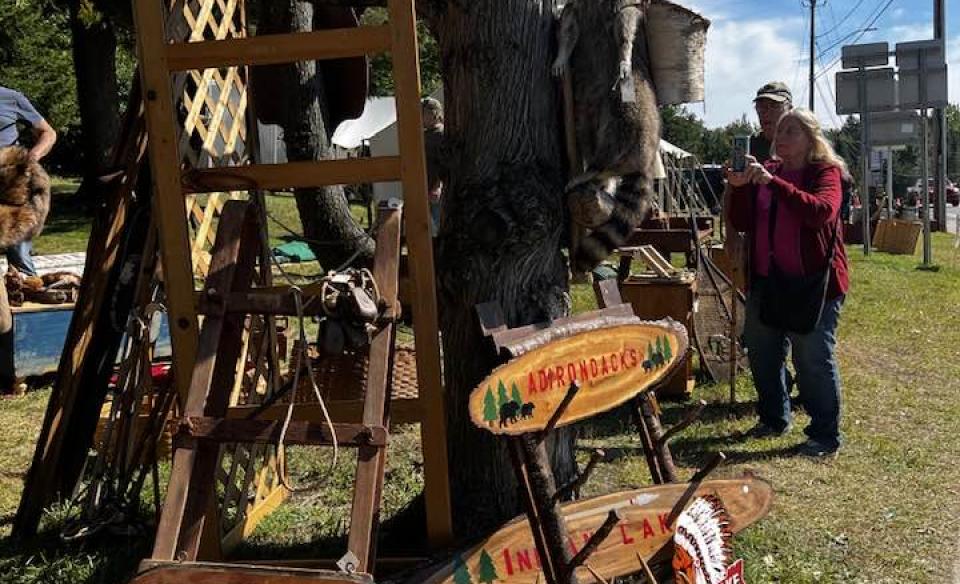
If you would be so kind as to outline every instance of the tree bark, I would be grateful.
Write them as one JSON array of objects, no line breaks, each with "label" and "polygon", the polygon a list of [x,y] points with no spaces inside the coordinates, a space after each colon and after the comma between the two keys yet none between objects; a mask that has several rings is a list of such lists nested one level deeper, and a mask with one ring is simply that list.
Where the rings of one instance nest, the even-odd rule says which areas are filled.
[{"label": "tree bark", "polygon": [[[286,95],[286,106],[280,120],[288,159],[292,161],[315,161],[333,158],[331,138],[334,129],[328,123],[330,115],[323,73],[315,61],[301,61],[294,64],[274,66],[283,85],[275,89]],[[354,221],[342,186],[329,186],[320,188],[296,189],[295,196],[305,238],[324,269],[334,269],[354,257],[354,263],[369,263],[373,256],[374,242]],[[258,34],[309,32],[314,30],[314,6],[310,1],[290,0],[286,2],[257,2],[260,11]]]},{"label": "tree bark", "polygon": [[112,150],[119,136],[119,97],[116,70],[116,56],[117,40],[114,27],[109,17],[95,10],[90,17],[80,12],[80,0],[74,0],[69,3],[77,97],[81,123],[83,165],[85,178],[93,178],[107,173]]},{"label": "tree bark", "polygon": [[[469,418],[467,404],[470,391],[497,365],[488,340],[481,336],[474,306],[485,301],[500,301],[510,327],[561,317],[569,311],[567,261],[561,252],[566,222],[563,188],[565,181],[558,87],[548,71],[554,44],[556,0],[451,0],[430,5],[430,24],[439,40],[445,89],[445,129],[448,142],[451,177],[444,190],[438,257],[438,290],[445,365],[449,451],[454,523],[464,530],[481,531],[519,513],[516,483],[503,440],[473,426]],[[555,431],[549,445],[557,483],[564,484],[574,476],[573,435],[569,430]]]}]

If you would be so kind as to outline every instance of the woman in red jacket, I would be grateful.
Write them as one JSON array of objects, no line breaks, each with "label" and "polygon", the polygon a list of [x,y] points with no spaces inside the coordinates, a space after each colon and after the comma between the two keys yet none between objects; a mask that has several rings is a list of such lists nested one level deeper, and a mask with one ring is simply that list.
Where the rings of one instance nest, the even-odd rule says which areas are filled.
[{"label": "woman in red jacket", "polygon": [[[812,420],[805,431],[809,439],[799,448],[801,453],[813,456],[832,455],[840,448],[840,380],[835,353],[838,318],[849,285],[848,266],[838,221],[842,199],[841,177],[847,169],[823,135],[815,115],[807,110],[795,109],[781,117],[774,143],[776,158],[763,166],[750,156],[745,172],[727,172],[728,181],[733,188],[729,211],[735,229],[748,233],[751,242],[750,277],[744,336],[751,368],[758,394],[759,423],[750,433],[756,437],[780,435],[788,431],[791,424],[791,410],[785,368],[786,353],[791,349],[802,403]],[[788,330],[769,316],[761,317],[761,300],[772,288],[769,278],[772,264],[785,278],[798,278],[826,272],[828,280],[822,311],[811,332],[799,333]]]}]

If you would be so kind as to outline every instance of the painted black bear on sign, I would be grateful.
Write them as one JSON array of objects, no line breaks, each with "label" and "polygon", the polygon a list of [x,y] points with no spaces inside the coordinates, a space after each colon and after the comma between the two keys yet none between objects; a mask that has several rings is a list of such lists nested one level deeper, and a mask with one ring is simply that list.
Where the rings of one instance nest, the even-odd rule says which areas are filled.
[{"label": "painted black bear on sign", "polygon": [[653,368],[654,367],[653,363],[649,360],[644,360],[642,364],[642,366],[644,370],[644,372],[650,372]]},{"label": "painted black bear on sign", "polygon": [[521,405],[513,400],[505,402],[501,405],[500,410],[499,426],[502,428],[509,423],[514,423],[518,421],[518,415],[521,409]]},{"label": "painted black bear on sign", "polygon": [[527,402],[522,405],[521,410],[521,419],[532,418],[535,407],[535,404],[532,402]]},{"label": "painted black bear on sign", "polygon": [[665,362],[664,355],[661,353],[654,353],[653,358],[654,365],[659,369],[660,367],[664,366]]}]

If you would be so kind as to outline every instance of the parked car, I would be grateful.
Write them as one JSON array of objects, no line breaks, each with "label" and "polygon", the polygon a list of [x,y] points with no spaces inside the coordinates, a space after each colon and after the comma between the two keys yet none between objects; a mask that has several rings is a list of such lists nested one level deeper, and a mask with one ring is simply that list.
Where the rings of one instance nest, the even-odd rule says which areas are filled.
[{"label": "parked car", "polygon": [[[960,189],[950,180],[946,178],[946,189],[945,187],[946,202],[954,206],[960,206]],[[918,179],[913,187],[908,187],[907,192],[907,200],[914,200],[918,205],[922,203],[921,198],[921,187],[922,179]],[[935,179],[931,177],[928,180],[928,192],[932,202],[935,196]]]}]

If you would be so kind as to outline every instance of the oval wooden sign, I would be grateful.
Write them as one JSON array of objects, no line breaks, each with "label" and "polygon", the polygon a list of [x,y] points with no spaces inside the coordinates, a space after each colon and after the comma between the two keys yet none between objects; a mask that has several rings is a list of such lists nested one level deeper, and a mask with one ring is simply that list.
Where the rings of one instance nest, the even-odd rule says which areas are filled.
[{"label": "oval wooden sign", "polygon": [[568,424],[613,408],[665,379],[685,357],[688,346],[687,331],[682,325],[671,319],[659,321],[646,321],[585,332],[552,342],[512,360],[496,369],[470,394],[469,409],[473,424],[497,434],[516,435],[544,429],[574,380],[581,386],[556,426]]},{"label": "oval wooden sign", "polygon": [[[610,510],[620,510],[622,519],[589,559],[589,565],[608,581],[616,577],[640,572],[642,568],[637,553],[647,562],[673,538],[673,529],[666,524],[671,509],[689,486],[684,482],[610,494],[566,504],[562,508],[567,527],[571,552],[577,552],[591,534],[603,524]],[[514,520],[485,540],[427,575],[419,574],[409,581],[425,584],[533,584],[544,581],[539,565],[536,547],[526,517]],[[707,480],[696,490],[696,496],[713,495],[721,500],[730,518],[731,532],[737,533],[766,515],[770,509],[773,493],[771,486],[760,478],[747,477],[740,479]],[[594,582],[592,576],[582,567],[577,572],[581,582]]]}]

